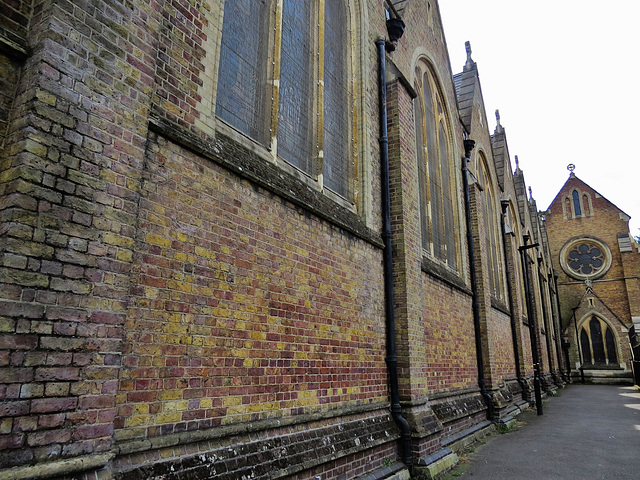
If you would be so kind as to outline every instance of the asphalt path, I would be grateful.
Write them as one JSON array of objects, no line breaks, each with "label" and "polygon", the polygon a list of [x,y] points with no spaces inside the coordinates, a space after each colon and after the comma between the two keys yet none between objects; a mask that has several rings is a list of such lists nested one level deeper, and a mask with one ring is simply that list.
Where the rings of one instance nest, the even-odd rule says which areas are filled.
[{"label": "asphalt path", "polygon": [[514,431],[502,434],[495,433],[488,437],[484,445],[478,445],[472,453],[461,454],[462,460],[457,468],[447,475],[446,479],[465,478],[476,480],[494,480],[507,479],[530,480],[564,479],[571,480],[640,480],[640,390],[631,386],[581,385],[573,384],[559,391],[559,396],[543,400],[544,413],[539,417],[534,410],[522,413],[517,418],[519,425]]}]

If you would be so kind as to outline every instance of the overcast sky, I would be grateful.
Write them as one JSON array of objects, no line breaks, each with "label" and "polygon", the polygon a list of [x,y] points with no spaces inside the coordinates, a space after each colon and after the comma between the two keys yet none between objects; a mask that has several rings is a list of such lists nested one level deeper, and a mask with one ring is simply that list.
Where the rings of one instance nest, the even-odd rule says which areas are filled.
[{"label": "overcast sky", "polygon": [[567,164],[574,163],[576,175],[631,217],[631,234],[640,234],[640,137],[637,132],[640,112],[639,74],[640,70],[640,0],[542,0],[535,2],[507,0],[440,0],[439,4],[454,74],[461,72],[466,59],[465,41],[471,41],[472,58],[477,63],[491,134],[496,125],[494,111],[500,109],[501,124],[505,127],[512,162],[517,154],[528,186],[532,188],[539,210],[546,210],[568,177]]}]

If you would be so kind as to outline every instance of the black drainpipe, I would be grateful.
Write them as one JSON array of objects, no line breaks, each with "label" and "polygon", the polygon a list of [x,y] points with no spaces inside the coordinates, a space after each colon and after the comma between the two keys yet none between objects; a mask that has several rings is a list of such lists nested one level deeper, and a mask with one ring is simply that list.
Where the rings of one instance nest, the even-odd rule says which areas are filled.
[{"label": "black drainpipe", "polygon": [[526,252],[526,250],[539,246],[539,243],[528,245],[529,236],[525,234],[524,239],[525,245],[519,247],[525,289],[527,315],[529,323],[530,340],[531,344],[534,373],[534,387],[537,415],[543,415],[543,410],[541,392],[541,377],[536,327],[531,296],[532,295],[529,276],[529,257]]},{"label": "black drainpipe", "polygon": [[510,202],[503,200],[501,202],[502,213],[501,220],[501,231],[503,243],[503,252],[505,264],[505,269],[509,307],[509,311],[512,335],[516,374],[517,376],[517,380],[521,387],[522,395],[523,399],[526,399],[527,386],[523,378],[522,379],[519,355],[519,348],[517,331],[516,318],[514,312],[511,275],[508,260],[507,240],[505,224],[505,216]]},{"label": "black drainpipe", "polygon": [[573,314],[572,314],[574,325],[576,336],[577,350],[578,350],[580,366],[581,383],[585,384],[584,365],[584,361],[582,355],[582,348],[580,336],[577,327],[577,321],[575,313],[579,306],[573,308]]},{"label": "black drainpipe", "polygon": [[393,418],[401,431],[400,446],[400,455],[404,464],[411,468],[412,462],[411,429],[407,421],[402,415],[402,408],[400,402],[395,335],[395,322],[393,276],[393,262],[391,236],[391,215],[387,120],[386,73],[385,39],[380,39],[376,41],[378,53],[379,111],[380,136],[379,140],[382,169],[381,175],[382,185],[383,229],[382,236],[384,244],[384,274],[387,354],[386,360],[389,377],[390,397],[390,410]]},{"label": "black drainpipe", "polygon": [[480,324],[480,316],[478,299],[477,278],[473,240],[470,195],[467,164],[470,160],[470,154],[475,145],[474,140],[464,139],[465,156],[463,160],[462,173],[464,189],[465,211],[469,260],[470,276],[472,291],[472,306],[474,325],[478,374],[478,383],[483,397],[487,405],[487,417],[490,421],[494,419],[494,409],[493,400],[487,391],[484,370],[484,365],[482,349],[482,340]]},{"label": "black drainpipe", "polygon": [[556,353],[558,357],[559,368],[561,377],[565,382],[568,382],[568,377],[564,370],[563,366],[564,360],[563,362],[561,343],[561,314],[559,297],[558,284],[557,282],[558,276],[557,272],[549,275],[549,283],[553,277],[554,287],[554,294],[555,298],[557,315],[556,318],[557,321],[555,325],[556,329]]}]

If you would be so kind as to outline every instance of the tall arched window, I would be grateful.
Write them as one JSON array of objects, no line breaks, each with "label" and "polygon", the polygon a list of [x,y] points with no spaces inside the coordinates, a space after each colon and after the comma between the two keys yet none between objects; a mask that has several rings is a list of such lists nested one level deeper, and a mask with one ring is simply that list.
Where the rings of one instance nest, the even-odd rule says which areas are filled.
[{"label": "tall arched window", "polygon": [[574,209],[575,217],[580,216],[582,215],[580,198],[578,193],[575,189],[572,193]]},{"label": "tall arched window", "polygon": [[503,277],[504,273],[502,249],[501,244],[501,236],[499,232],[499,223],[497,215],[496,203],[493,185],[489,172],[486,158],[482,151],[479,154],[479,163],[477,169],[479,182],[483,190],[483,209],[481,213],[483,219],[485,234],[485,240],[489,271],[489,285],[491,294],[497,298],[503,298],[504,286]]},{"label": "tall arched window", "polygon": [[580,337],[581,349],[583,356],[583,364],[590,365],[618,365],[618,360],[616,344],[613,333],[606,323],[596,316],[592,316],[588,323],[585,323],[581,330]]},{"label": "tall arched window", "polygon": [[[216,101],[216,115],[230,125],[270,149],[276,155],[315,180],[323,179],[323,186],[352,201],[353,169],[350,117],[352,90],[349,80],[349,27],[350,12],[344,0],[226,0],[224,4],[223,24]],[[281,23],[276,13],[276,5],[282,3]]]},{"label": "tall arched window", "polygon": [[416,68],[414,82],[418,95],[414,102],[414,110],[416,133],[418,169],[419,173],[421,225],[423,250],[429,255],[445,263],[453,269],[457,269],[457,241],[455,233],[455,223],[456,213],[454,197],[454,179],[451,161],[451,150],[449,136],[449,124],[444,107],[444,101],[434,75],[426,63],[420,62]]}]

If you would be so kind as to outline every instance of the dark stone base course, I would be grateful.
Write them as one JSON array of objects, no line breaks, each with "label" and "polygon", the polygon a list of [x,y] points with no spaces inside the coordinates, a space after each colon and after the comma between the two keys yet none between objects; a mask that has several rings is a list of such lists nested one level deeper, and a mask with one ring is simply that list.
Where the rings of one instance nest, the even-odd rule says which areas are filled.
[{"label": "dark stone base course", "polygon": [[486,405],[481,395],[478,393],[473,395],[447,398],[447,400],[435,401],[431,406],[435,414],[443,425],[463,417],[466,417],[486,409]]},{"label": "dark stone base course", "polygon": [[479,391],[474,389],[464,391],[442,394],[425,404],[412,406],[407,408],[407,419],[413,430],[413,444],[412,448],[414,457],[420,459],[428,456],[441,449],[443,441],[459,433],[482,423],[486,420],[486,405]]},{"label": "dark stone base course", "polygon": [[398,430],[390,415],[386,413],[373,417],[353,419],[340,418],[327,424],[315,427],[308,424],[293,432],[291,427],[276,429],[256,434],[205,442],[195,446],[198,453],[183,457],[178,449],[170,448],[157,451],[158,461],[150,462],[148,452],[142,452],[123,458],[115,459],[116,471],[114,476],[116,480],[144,480],[148,479],[167,480],[197,480],[211,478],[219,480],[234,480],[242,478],[261,479],[272,479],[286,477],[345,456],[368,450],[380,445],[395,441],[398,437]]}]

